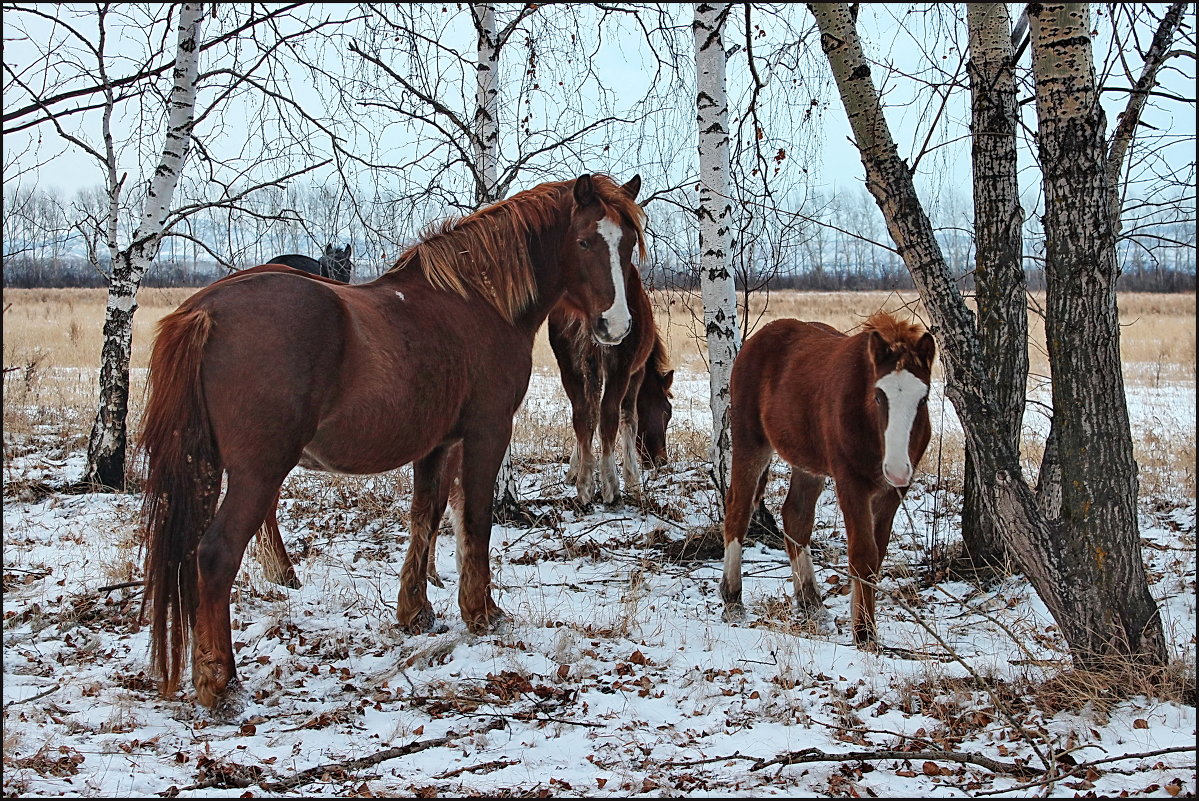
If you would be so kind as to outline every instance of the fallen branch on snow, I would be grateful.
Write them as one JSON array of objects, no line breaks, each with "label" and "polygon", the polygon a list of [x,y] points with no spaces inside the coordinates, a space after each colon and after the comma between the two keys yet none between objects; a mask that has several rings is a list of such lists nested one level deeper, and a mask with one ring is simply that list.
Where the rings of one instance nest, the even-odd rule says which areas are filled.
[{"label": "fallen branch on snow", "polygon": [[889,759],[904,760],[947,761],[977,765],[993,772],[1024,777],[1033,777],[1042,775],[1043,771],[1037,768],[1010,762],[1004,762],[978,755],[957,752],[931,751],[918,752],[885,750],[845,752],[830,754],[815,748],[810,748],[779,755],[770,760],[757,762],[748,769],[752,771],[757,771],[776,764],[787,765],[817,762],[846,761],[875,761]]}]

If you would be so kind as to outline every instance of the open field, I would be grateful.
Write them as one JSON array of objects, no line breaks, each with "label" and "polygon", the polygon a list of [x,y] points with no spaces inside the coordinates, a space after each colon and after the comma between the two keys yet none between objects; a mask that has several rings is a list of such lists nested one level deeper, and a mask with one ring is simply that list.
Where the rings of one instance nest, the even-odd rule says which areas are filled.
[{"label": "open field", "polygon": [[[78,447],[88,434],[96,402],[95,371],[101,348],[105,295],[102,290],[66,289],[58,290],[4,290],[4,368],[18,368],[5,375],[4,430],[25,431],[30,423],[46,425],[61,417],[62,431],[71,447]],[[1194,385],[1196,362],[1195,294],[1135,294],[1121,295],[1122,345],[1127,385],[1165,396],[1178,384]],[[916,294],[881,292],[818,293],[783,291],[754,296],[750,319],[755,329],[780,316],[823,321],[848,332],[877,310],[909,310],[916,320],[929,321]],[[702,318],[696,294],[657,291],[654,296],[657,321],[681,380],[706,382],[706,343],[701,339]],[[135,324],[132,366],[131,427],[140,419],[145,368],[156,322],[196,290],[190,289],[142,289]],[[1137,438],[1138,460],[1152,468],[1147,477],[1154,482],[1163,474],[1163,461],[1177,461],[1166,473],[1181,476],[1182,491],[1194,495],[1194,434],[1181,440],[1149,427]],[[1031,399],[1047,403],[1047,364],[1039,316],[1033,315],[1030,348],[1031,375],[1028,388]],[[1026,416],[1025,458],[1030,467],[1039,461],[1043,415],[1031,404]],[[942,475],[951,480],[961,479],[961,437],[943,447]],[[534,348],[535,372],[556,373],[556,365],[543,329]],[[556,435],[565,443],[568,439],[568,420]],[[1043,297],[1031,297],[1032,309],[1043,308]],[[708,446],[695,442],[697,458]],[[953,409],[946,404],[945,413],[952,417]],[[933,378],[940,378],[939,362]]]},{"label": "open field", "polygon": [[[1162,674],[1129,670],[1118,681],[1074,670],[1051,617],[1024,577],[1014,572],[983,588],[949,578],[939,569],[960,538],[961,433],[936,375],[930,401],[935,437],[895,524],[878,603],[881,649],[866,653],[851,644],[844,526],[830,485],[818,503],[814,561],[837,632],[821,634],[792,618],[789,569],[784,551],[762,542],[745,548],[747,622],[732,627],[720,620],[720,560],[695,548],[720,517],[706,472],[708,386],[692,297],[657,294],[655,309],[678,371],[667,466],[644,474],[644,492],[621,504],[580,506],[563,477],[571,443],[570,413],[543,333],[535,351],[536,369],[513,436],[521,499],[536,521],[531,527],[495,526],[491,541],[496,600],[512,616],[510,629],[484,636],[469,635],[458,615],[454,538],[442,535],[436,560],[447,587],[428,589],[442,629],[409,638],[394,626],[399,569],[406,547],[412,470],[356,478],[295,469],[283,487],[279,523],[303,585],[294,591],[272,584],[248,552],[233,592],[234,641],[246,708],[232,721],[195,710],[186,678],[180,696],[161,699],[148,672],[148,629],[138,624],[141,567],[138,494],[68,495],[56,489],[79,478],[93,411],[104,294],[94,290],[4,291],[4,379],[4,796],[566,796],[570,797],[695,796],[1069,797],[1087,793],[1157,798],[1195,795],[1195,295],[1121,296],[1126,381],[1140,476],[1141,548],[1174,663]],[[786,293],[773,293],[757,325],[781,315],[820,319],[847,330],[880,308],[896,309],[911,301],[889,293]],[[143,290],[135,340],[132,425],[140,418],[147,349],[155,322],[193,290]],[[1025,432],[1026,466],[1034,476],[1045,417],[1030,403]],[[767,501],[777,513],[788,475],[779,464],[771,470]],[[1029,397],[1044,400],[1042,381],[1032,380]]]}]

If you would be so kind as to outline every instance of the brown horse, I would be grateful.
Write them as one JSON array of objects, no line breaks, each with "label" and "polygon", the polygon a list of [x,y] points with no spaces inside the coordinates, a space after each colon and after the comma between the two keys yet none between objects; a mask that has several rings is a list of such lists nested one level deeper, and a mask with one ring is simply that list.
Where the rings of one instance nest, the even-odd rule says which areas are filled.
[{"label": "brown horse", "polygon": [[[673,374],[664,344],[652,320],[652,309],[636,271],[625,287],[634,322],[629,334],[616,346],[597,346],[578,319],[556,306],[549,317],[551,325],[556,317],[565,322],[574,336],[555,336],[553,327],[549,336],[561,369],[563,383],[570,398],[577,439],[571,462],[572,473],[576,468],[581,442],[585,443],[588,461],[601,384],[605,403],[600,408],[608,437],[604,444],[605,464],[611,476],[609,485],[615,489],[615,468],[611,455],[617,424],[624,423],[622,455],[626,488],[635,487],[639,480],[636,459],[646,468],[661,466],[666,460],[666,432],[672,413],[672,388]],[[258,545],[258,557],[268,580],[293,589],[302,586],[286,550],[277,521],[277,501],[266,515]],[[444,586],[435,564],[436,531],[430,537],[429,581],[439,587]],[[262,271],[275,269],[269,264],[251,269]],[[457,477],[457,468],[449,468],[446,474]],[[611,504],[616,496],[615,491],[604,499]],[[636,429],[635,446],[628,433]],[[647,339],[651,344],[645,356]],[[452,452],[449,459],[461,456]]]},{"label": "brown horse", "polygon": [[785,539],[799,613],[813,616],[823,631],[833,630],[816,585],[809,546],[816,504],[826,477],[833,477],[847,532],[849,568],[853,585],[852,626],[854,641],[863,646],[875,639],[874,595],[894,516],[929,441],[931,432],[926,402],[936,345],[930,334],[885,312],[872,315],[861,332],[849,337],[825,324],[786,319],[769,323],[746,341],[734,363],[731,380],[732,469],[725,504],[723,577],[720,586],[727,621],[743,619],[741,552],[750,514],[763,497],[771,457],[775,451],[791,466],[790,486],[782,510]]},{"label": "brown horse", "polygon": [[[593,336],[609,345],[619,343],[632,324],[624,293],[634,247],[643,248],[643,213],[635,201],[640,178],[621,186],[606,176],[581,175],[578,179],[541,185],[424,234],[380,279],[356,286],[312,279],[278,266],[236,274],[196,293],[160,323],[150,360],[150,386],[142,439],[149,465],[143,514],[147,531],[146,598],[152,609],[151,660],[167,694],[177,689],[186,648],[191,644],[192,678],[198,703],[223,709],[235,678],[229,611],[230,591],[247,544],[276,503],[281,482],[296,465],[352,474],[376,473],[415,463],[411,540],[401,573],[397,615],[400,626],[413,633],[429,630],[435,619],[426,593],[427,543],[444,510],[443,465],[448,450],[461,443],[462,529],[459,605],[463,620],[474,633],[490,630],[505,616],[492,597],[488,555],[494,482],[516,411],[529,382],[534,335],[554,305],[563,300],[588,320]],[[228,486],[218,505],[223,474]]]},{"label": "brown horse", "polygon": [[584,323],[561,306],[551,311],[548,321],[548,338],[559,366],[563,386],[572,406],[572,423],[576,438],[566,479],[575,483],[579,501],[590,504],[594,492],[595,468],[592,444],[598,418],[601,444],[600,493],[603,502],[612,504],[621,496],[615,460],[617,434],[621,434],[621,459],[625,490],[630,492],[640,486],[639,455],[649,467],[661,465],[666,459],[665,432],[671,414],[670,389],[674,377],[654,320],[652,306],[638,274],[634,274],[626,284],[626,295],[633,321],[632,331],[618,346],[598,346],[588,334]]}]

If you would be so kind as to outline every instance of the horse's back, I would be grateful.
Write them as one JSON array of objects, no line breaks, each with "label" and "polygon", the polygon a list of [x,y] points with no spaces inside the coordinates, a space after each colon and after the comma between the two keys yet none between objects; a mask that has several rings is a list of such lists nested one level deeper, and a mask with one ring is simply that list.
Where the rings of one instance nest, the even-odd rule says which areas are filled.
[{"label": "horse's back", "polygon": [[738,373],[742,373],[741,384],[753,381],[753,387],[781,379],[785,373],[796,370],[818,370],[819,365],[827,360],[830,354],[843,347],[848,339],[847,335],[824,323],[803,321],[791,318],[782,318],[765,325],[746,340],[735,361],[733,371],[733,383],[738,382]]},{"label": "horse's back", "polygon": [[771,322],[747,339],[735,362],[731,381],[734,427],[734,450],[738,440],[767,442],[789,463],[816,474],[831,475],[831,464],[839,448],[837,441],[838,419],[855,396],[861,367],[859,340],[823,323],[802,321],[788,318]]},{"label": "horse's back", "polygon": [[316,259],[306,256],[298,254],[285,254],[276,256],[269,260],[268,264],[281,264],[314,275],[320,276],[322,272],[320,262]]}]

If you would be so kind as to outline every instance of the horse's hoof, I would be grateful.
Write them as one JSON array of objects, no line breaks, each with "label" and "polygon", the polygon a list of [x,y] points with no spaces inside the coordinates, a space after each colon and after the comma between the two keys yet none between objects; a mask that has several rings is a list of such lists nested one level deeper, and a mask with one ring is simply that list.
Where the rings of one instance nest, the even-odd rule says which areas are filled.
[{"label": "horse's hoof", "polygon": [[211,688],[202,684],[197,686],[196,693],[198,719],[220,723],[232,723],[246,710],[247,697],[238,680],[234,677],[221,692],[213,692]]},{"label": "horse's hoof", "polygon": [[822,635],[831,635],[836,633],[837,628],[833,619],[826,608],[821,606],[814,608],[800,607],[797,613],[797,620],[814,628],[816,632]]},{"label": "horse's hoof", "polygon": [[509,616],[497,606],[491,609],[488,613],[482,616],[465,620],[467,627],[470,632],[477,635],[492,634],[510,629],[511,623]]},{"label": "horse's hoof", "polygon": [[854,629],[854,643],[861,650],[873,652],[877,652],[879,648],[877,637],[875,631]]},{"label": "horse's hoof", "polygon": [[411,613],[406,614],[402,612],[398,613],[397,618],[399,626],[402,630],[411,635],[418,635],[432,630],[436,619],[431,605],[427,605]]},{"label": "horse's hoof", "polygon": [[726,602],[723,610],[722,617],[725,622],[731,624],[739,623],[744,621],[746,617],[746,611],[744,605],[739,601],[733,602]]},{"label": "horse's hoof", "polygon": [[439,588],[444,588],[444,583],[441,577],[436,571],[430,571],[427,575],[427,579],[430,584]]}]

